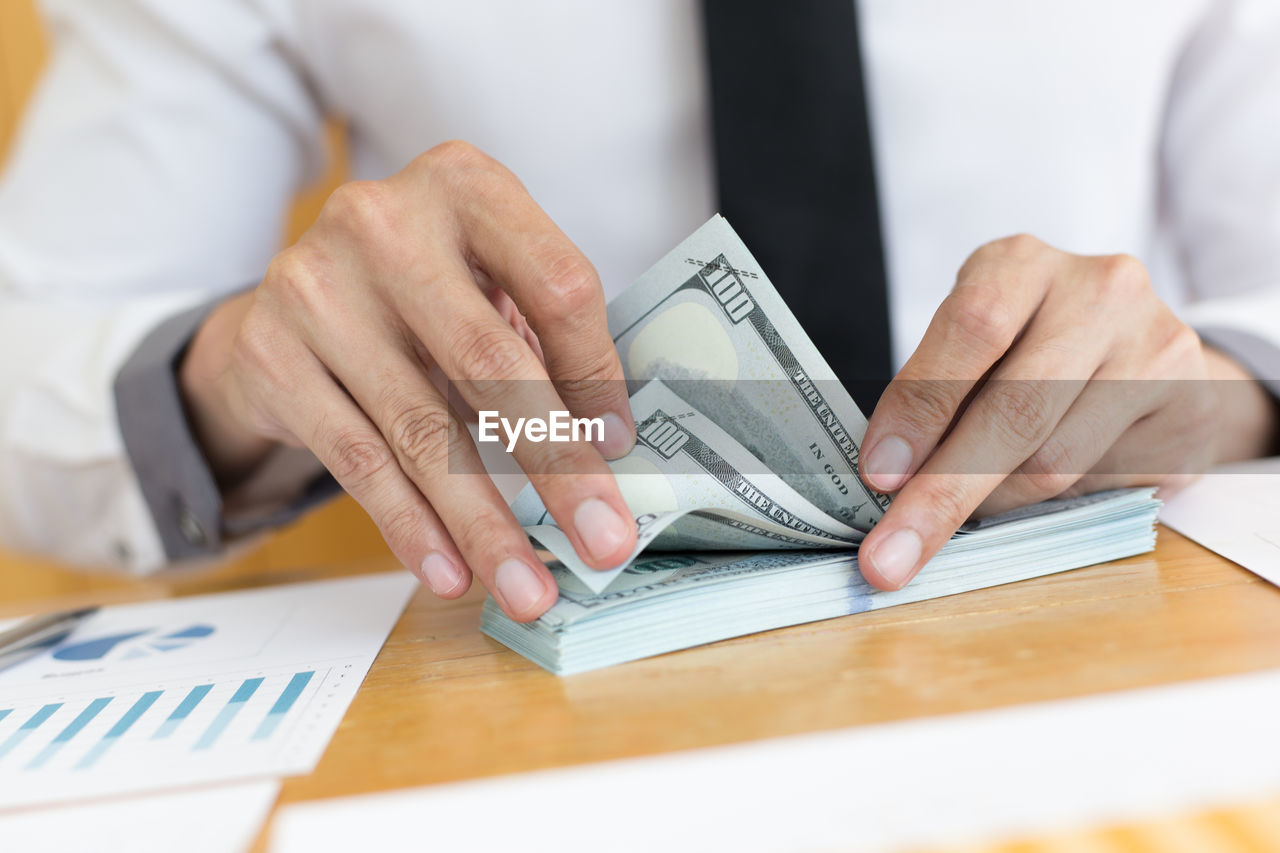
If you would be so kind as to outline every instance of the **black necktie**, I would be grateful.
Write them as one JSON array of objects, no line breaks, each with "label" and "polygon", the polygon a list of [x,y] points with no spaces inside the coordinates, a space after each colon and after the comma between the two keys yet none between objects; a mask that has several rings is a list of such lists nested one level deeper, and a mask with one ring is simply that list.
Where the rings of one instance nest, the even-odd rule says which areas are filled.
[{"label": "black necktie", "polygon": [[892,373],[885,272],[874,171],[854,0],[704,0],[704,23],[708,49],[717,176],[721,210],[760,263],[826,360],[868,416]]}]

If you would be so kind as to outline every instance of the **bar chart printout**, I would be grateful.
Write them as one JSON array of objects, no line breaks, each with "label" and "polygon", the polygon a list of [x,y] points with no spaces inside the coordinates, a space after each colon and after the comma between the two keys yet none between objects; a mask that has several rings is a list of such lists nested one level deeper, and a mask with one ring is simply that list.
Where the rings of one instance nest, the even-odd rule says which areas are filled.
[{"label": "bar chart printout", "polygon": [[[57,757],[64,753],[71,770],[80,771],[95,767],[118,742],[130,735],[132,741],[168,741],[164,746],[139,744],[131,745],[131,761],[148,752],[173,756],[185,751],[233,750],[267,745],[309,685],[319,689],[331,678],[341,681],[347,674],[308,670],[287,676],[260,676],[218,684],[201,684],[189,689],[148,690],[135,697],[128,695],[102,696],[79,702],[71,701],[47,704],[32,712],[0,745],[1,770],[7,768],[9,753],[19,753],[10,772],[20,769],[28,772],[59,764]],[[232,726],[242,713],[253,729]],[[0,709],[0,724],[17,710],[23,709]],[[176,706],[168,711],[171,696],[181,697]],[[315,688],[308,693],[308,699],[316,694]]]},{"label": "bar chart printout", "polygon": [[136,721],[163,695],[163,691],[150,691],[142,695],[99,741],[74,765],[77,770],[92,767],[119,738],[126,734]]},{"label": "bar chart printout", "polygon": [[[0,677],[0,809],[204,782],[308,772],[318,759],[412,589],[412,580],[395,574],[203,597],[202,618],[219,626],[200,634],[201,642],[170,652],[171,643],[148,641],[146,631],[116,629],[156,623],[182,624],[186,614],[157,612],[199,601],[186,599],[106,609],[72,639],[96,651],[111,645],[93,637],[130,637],[111,659],[84,671],[59,669],[60,661],[17,667]],[[248,629],[255,642],[237,643],[236,628]],[[235,623],[269,617],[273,624],[246,626]],[[75,667],[83,667],[83,650],[67,656]],[[362,597],[365,607],[341,615]],[[240,659],[225,657],[226,651],[249,652]],[[226,611],[226,620],[209,618],[216,611]],[[260,607],[262,595],[276,599]]]}]

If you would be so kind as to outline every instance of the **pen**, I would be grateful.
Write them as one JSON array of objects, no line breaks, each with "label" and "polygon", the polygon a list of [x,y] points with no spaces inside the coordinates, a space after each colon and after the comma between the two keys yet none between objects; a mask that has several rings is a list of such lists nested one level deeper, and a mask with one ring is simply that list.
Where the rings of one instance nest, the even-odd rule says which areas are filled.
[{"label": "pen", "polygon": [[0,670],[6,669],[56,645],[66,639],[80,622],[97,611],[97,606],[81,609],[33,617],[6,631],[0,633]]}]

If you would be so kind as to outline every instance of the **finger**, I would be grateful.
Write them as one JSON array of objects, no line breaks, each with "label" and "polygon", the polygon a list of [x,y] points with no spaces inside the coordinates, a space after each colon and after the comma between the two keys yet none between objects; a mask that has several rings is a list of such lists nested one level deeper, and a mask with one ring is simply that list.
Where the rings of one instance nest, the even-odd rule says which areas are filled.
[{"label": "finger", "polygon": [[514,329],[530,348],[545,368],[545,355],[538,338],[511,298],[502,289],[492,288],[487,294],[490,301],[503,319]]},{"label": "finger", "polygon": [[1114,353],[1103,363],[1046,442],[985,500],[975,514],[989,515],[1059,495],[1067,496],[1130,485],[1161,484],[1167,479],[1196,471],[1212,453],[1204,437],[1211,435],[1216,418],[1212,398],[1200,393],[1197,377],[1199,339],[1180,331],[1183,327],[1161,308],[1152,321],[1143,323],[1136,316],[1131,330],[1115,343]]},{"label": "finger", "polygon": [[[1095,372],[1109,350],[1104,337],[1087,333],[1060,312],[1032,322],[1024,336],[978,392],[941,445],[902,490],[860,548],[862,570],[870,583],[880,588],[897,589],[905,585],[1009,474],[1045,443],[1088,383],[1087,377]],[[1070,360],[1062,358],[1063,351],[1075,354]]]},{"label": "finger", "polygon": [[[1138,418],[1127,431],[1114,442],[1092,468],[1061,493],[1059,497],[1072,497],[1112,489],[1145,486],[1159,486],[1158,498],[1165,499],[1195,480],[1208,468],[1212,458],[1211,446],[1197,440],[1197,433],[1188,430],[1186,413],[1177,406],[1166,406],[1160,410]],[[984,507],[978,511],[978,515],[989,514]],[[997,508],[1002,512],[1012,506]]]},{"label": "finger", "polygon": [[465,428],[449,409],[445,398],[424,379],[401,375],[408,369],[408,359],[383,371],[381,389],[355,381],[353,395],[379,426],[400,467],[436,511],[458,545],[467,565],[509,616],[520,621],[534,620],[554,603],[558,595],[554,580],[533,551],[529,541],[485,470]]},{"label": "finger", "polygon": [[[464,401],[478,412],[496,412],[513,424],[537,419],[550,424],[553,412],[571,412],[552,385],[536,356],[477,288],[464,267],[456,266],[447,271],[443,265],[431,287],[414,289],[416,296],[402,307],[405,322],[437,360]],[[629,556],[636,542],[636,526],[607,464],[587,437],[599,438],[606,425],[598,422],[578,432],[579,441],[527,440],[505,441],[555,519],[586,563],[601,570],[616,567]],[[350,365],[346,369],[357,383],[371,371],[396,372],[382,383],[411,382],[411,367],[403,356],[394,358],[382,352],[375,358],[353,340],[352,346],[330,352],[333,363]],[[438,317],[451,317],[449,323],[438,322]],[[398,438],[389,435],[394,448]]]},{"label": "finger", "polygon": [[343,347],[334,339],[319,345],[325,363],[372,421],[390,453],[392,466],[405,476],[411,487],[433,508],[456,543],[464,564],[484,585],[507,614],[520,622],[535,619],[554,603],[558,595],[555,583],[487,474],[465,428],[451,412],[443,395],[428,381],[425,371],[405,348],[361,346],[355,341],[376,337],[372,335],[353,335],[350,343]]},{"label": "finger", "polygon": [[337,481],[366,511],[397,558],[442,598],[455,598],[467,592],[472,577],[450,534],[422,495],[400,469],[382,436],[312,354],[298,346],[290,357],[283,357],[277,342],[270,365],[257,375],[274,378],[259,407],[269,407],[281,426],[311,450]]},{"label": "finger", "polygon": [[[987,516],[1055,497],[1086,493],[1097,489],[1107,468],[1099,465],[1138,421],[1157,407],[1164,392],[1156,383],[1120,379],[1124,371],[1105,365],[1082,391],[1045,442],[988,496],[977,509],[976,516]],[[1135,460],[1132,446],[1121,459]]]},{"label": "finger", "polygon": [[607,458],[618,458],[631,450],[636,437],[621,363],[609,332],[603,290],[594,266],[520,186],[505,206],[475,205],[464,207],[461,214],[464,236],[485,272],[510,296],[542,342],[547,370],[572,414],[587,417],[600,417],[605,423],[605,438],[596,445]]},{"label": "finger", "polygon": [[[1120,439],[1113,444],[1085,478],[1090,487],[1087,491],[1097,491],[1096,483],[1105,482],[1108,488],[1124,486],[1159,485],[1162,489],[1187,483],[1207,470],[1213,459],[1213,444],[1203,439],[1213,428],[1212,421],[1219,417],[1218,413],[1206,410],[1198,411],[1195,404],[1174,393],[1167,397],[1158,408],[1138,419]],[[1170,384],[1176,388],[1179,381]]]},{"label": "finger", "polygon": [[921,466],[952,424],[970,392],[1008,350],[1037,311],[1045,297],[1059,253],[1030,237],[1017,237],[987,245],[973,255],[958,274],[956,286],[939,307],[917,349],[884,392],[871,417],[865,438],[860,473],[868,486],[885,493],[899,489]]}]

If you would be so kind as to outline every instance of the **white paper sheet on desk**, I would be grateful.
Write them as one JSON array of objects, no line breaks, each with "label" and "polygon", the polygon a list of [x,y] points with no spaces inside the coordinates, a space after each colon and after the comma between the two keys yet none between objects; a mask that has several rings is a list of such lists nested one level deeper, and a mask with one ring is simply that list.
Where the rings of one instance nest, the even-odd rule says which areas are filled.
[{"label": "white paper sheet on desk", "polygon": [[417,583],[406,571],[107,607],[80,624],[70,638],[47,653],[0,673],[0,810],[217,782],[299,774],[312,771]]},{"label": "white paper sheet on desk", "polygon": [[134,853],[246,853],[255,842],[279,793],[280,782],[276,780],[258,781],[40,809],[0,815],[0,845],[4,850],[25,853],[102,853],[109,850],[125,850]]},{"label": "white paper sheet on desk", "polygon": [[1219,466],[1187,488],[1167,500],[1160,513],[1160,521],[1207,548],[1240,565],[1274,584],[1280,585],[1280,457]]},{"label": "white paper sheet on desk", "polygon": [[1280,670],[1258,674],[788,738],[287,807],[277,814],[272,833],[272,853],[313,853],[362,849],[390,853],[421,850],[620,851],[700,851],[897,850],[1018,838],[1221,805],[1280,790],[1280,741],[1275,736],[1275,709],[1280,707]]}]

